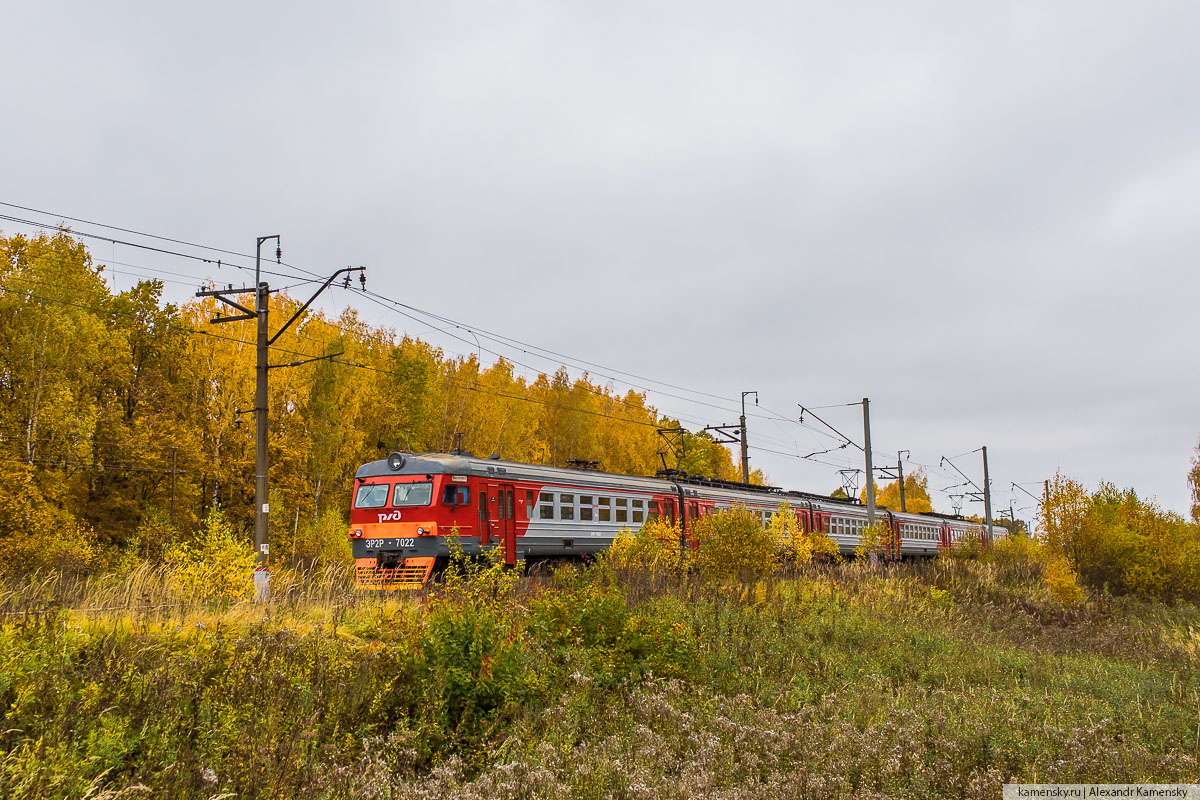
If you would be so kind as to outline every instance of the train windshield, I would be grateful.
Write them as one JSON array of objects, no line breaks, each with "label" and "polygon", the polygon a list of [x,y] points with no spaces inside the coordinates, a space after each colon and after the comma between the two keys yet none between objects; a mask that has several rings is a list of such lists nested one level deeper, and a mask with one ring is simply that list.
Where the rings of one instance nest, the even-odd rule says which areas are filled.
[{"label": "train windshield", "polygon": [[393,499],[393,506],[420,506],[429,505],[432,497],[432,482],[421,482],[417,483],[396,483]]},{"label": "train windshield", "polygon": [[355,499],[355,507],[360,508],[378,508],[382,507],[386,504],[388,495],[388,484],[369,484],[358,487]]}]

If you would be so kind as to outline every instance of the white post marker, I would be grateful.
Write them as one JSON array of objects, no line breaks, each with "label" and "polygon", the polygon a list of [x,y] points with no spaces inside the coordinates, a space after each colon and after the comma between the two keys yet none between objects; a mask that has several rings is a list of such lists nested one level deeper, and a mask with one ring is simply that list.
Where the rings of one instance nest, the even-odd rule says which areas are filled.
[{"label": "white post marker", "polygon": [[269,570],[265,567],[257,567],[253,574],[255,597],[255,602],[263,602],[269,598]]}]

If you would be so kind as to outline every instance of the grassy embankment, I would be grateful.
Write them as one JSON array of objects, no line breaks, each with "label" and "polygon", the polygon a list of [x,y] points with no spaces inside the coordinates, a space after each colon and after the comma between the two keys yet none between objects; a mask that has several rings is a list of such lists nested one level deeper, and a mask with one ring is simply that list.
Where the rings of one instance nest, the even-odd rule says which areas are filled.
[{"label": "grassy embankment", "polygon": [[163,603],[162,577],[144,569],[127,578],[72,585],[55,580],[9,587],[0,607],[0,795],[11,798],[56,797],[667,797],[996,797],[1003,781],[1196,781],[1200,608],[1100,599],[1065,611],[1029,566],[946,559],[933,563],[873,570],[863,564],[819,568],[742,591],[679,578],[620,577],[600,568],[518,579],[496,568],[449,583],[427,596],[383,598],[353,595],[336,572],[277,582],[273,603],[225,608]]}]

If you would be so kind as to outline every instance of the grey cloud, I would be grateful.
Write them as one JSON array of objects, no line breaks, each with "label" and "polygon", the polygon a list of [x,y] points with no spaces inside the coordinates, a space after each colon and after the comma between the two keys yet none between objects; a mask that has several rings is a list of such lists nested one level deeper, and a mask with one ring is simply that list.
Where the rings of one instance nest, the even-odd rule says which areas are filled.
[{"label": "grey cloud", "polygon": [[[0,131],[8,161],[3,199],[237,249],[264,233],[282,233],[289,260],[319,270],[351,263],[369,266],[373,287],[401,300],[588,359],[726,396],[757,387],[766,405],[790,416],[796,404],[850,401],[870,395],[880,449],[910,448],[925,463],[989,442],[998,489],[1063,470],[1092,484],[1104,477],[1135,485],[1178,511],[1188,507],[1183,474],[1200,430],[1195,268],[1200,77],[1192,42],[1200,11],[1188,3],[840,4],[531,4],[213,4],[192,9],[79,3],[19,6],[10,17],[19,37],[1,55],[12,122]],[[779,483],[826,491],[838,483],[831,468],[757,451],[753,459]],[[790,422],[753,419],[752,429],[770,449],[809,452],[822,438]],[[660,408],[702,421],[731,422],[726,412],[651,394]],[[404,328],[409,322],[363,305],[364,318]],[[850,409],[834,413],[848,432],[859,423]],[[471,348],[430,334],[452,351]]]}]

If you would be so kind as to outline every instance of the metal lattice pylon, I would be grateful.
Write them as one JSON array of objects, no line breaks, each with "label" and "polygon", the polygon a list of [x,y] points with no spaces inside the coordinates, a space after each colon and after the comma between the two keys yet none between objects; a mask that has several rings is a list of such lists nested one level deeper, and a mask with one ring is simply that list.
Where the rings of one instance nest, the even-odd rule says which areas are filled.
[{"label": "metal lattice pylon", "polygon": [[849,498],[853,499],[858,497],[858,485],[859,475],[863,472],[858,469],[844,469],[838,471],[841,478],[843,490]]}]

